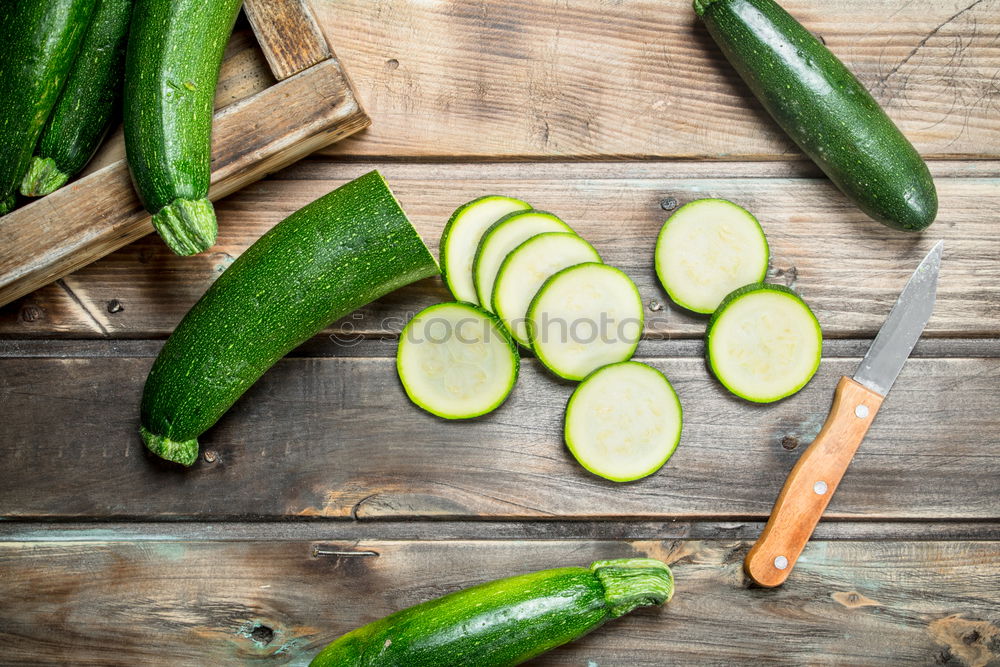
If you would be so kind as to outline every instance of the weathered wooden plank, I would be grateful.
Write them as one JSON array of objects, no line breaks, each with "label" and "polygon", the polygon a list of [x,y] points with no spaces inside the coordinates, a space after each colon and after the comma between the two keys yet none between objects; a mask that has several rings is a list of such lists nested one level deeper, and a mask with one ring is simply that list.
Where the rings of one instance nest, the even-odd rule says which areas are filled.
[{"label": "weathered wooden plank", "polygon": [[243,7],[273,74],[279,80],[283,80],[328,58],[333,55],[317,24],[312,11],[306,0],[244,0]]},{"label": "weathered wooden plank", "polygon": [[[125,159],[120,160],[0,219],[0,233],[6,241],[0,248],[0,303],[6,303],[47,284],[153,231],[150,218],[135,194]],[[209,194],[213,200],[222,197],[334,141],[362,129],[370,122],[357,103],[337,59],[330,59],[257,95],[229,106],[216,114],[213,127],[212,188]]]},{"label": "weathered wooden plank", "polygon": [[[974,176],[939,177],[942,206],[939,220],[922,236],[893,231],[865,218],[824,179],[757,176],[759,163],[606,163],[384,164],[306,161],[219,203],[220,233],[218,245],[209,253],[187,258],[174,257],[155,237],[141,240],[18,303],[0,310],[0,334],[22,337],[55,333],[78,336],[162,337],[166,336],[217,275],[264,231],[304,204],[373,167],[382,168],[423,237],[436,250],[439,233],[452,210],[464,201],[489,192],[511,193],[562,216],[597,247],[608,262],[623,267],[636,282],[647,305],[648,333],[660,337],[701,337],[706,320],[671,306],[656,279],[652,259],[654,240],[670,206],[708,195],[730,199],[750,208],[761,220],[773,250],[773,280],[795,286],[813,306],[828,337],[871,337],[878,329],[901,288],[926,249],[939,237],[946,243],[937,307],[926,332],[935,336],[998,336],[1000,324],[996,285],[1000,283],[1000,243],[994,211],[1000,209],[1000,178],[984,177],[992,168],[973,170]],[[341,321],[335,331],[370,334],[397,333],[413,312],[449,297],[439,279],[432,279],[404,289]],[[934,164],[952,175],[968,173],[962,166]],[[76,300],[66,301],[65,291],[71,290]],[[769,173],[788,174],[788,166]]]},{"label": "weathered wooden plank", "polygon": [[486,580],[549,567],[587,564],[597,559],[652,556],[673,564],[678,592],[665,608],[639,610],[537,660],[532,665],[656,666],[666,664],[731,664],[751,661],[772,664],[919,664],[990,665],[1000,661],[1000,622],[995,601],[1000,597],[1000,542],[811,542],[786,586],[774,590],[746,589],[741,562],[749,543],[737,541],[466,541],[446,542],[361,540],[343,543],[287,542],[186,542],[0,543],[0,629],[5,661],[115,665],[162,664],[305,663],[324,644],[344,632],[406,606]]},{"label": "weathered wooden plank", "polygon": [[[640,482],[621,486],[590,475],[573,461],[561,442],[563,410],[573,385],[555,382],[534,360],[525,360],[517,388],[503,407],[478,421],[446,423],[410,405],[397,380],[392,358],[293,358],[279,362],[202,440],[204,458],[188,471],[147,456],[136,433],[139,396],[151,358],[0,359],[0,452],[5,482],[0,488],[0,508],[5,518],[208,518],[293,517],[366,518],[519,518],[760,520],[768,514],[786,474],[826,417],[837,377],[853,372],[858,359],[827,359],[813,382],[797,396],[770,406],[751,405],[732,397],[710,378],[700,358],[646,359],[669,376],[685,405],[685,430],[678,451],[662,471]],[[936,359],[918,358],[909,361],[827,511],[828,519],[997,520],[1000,516],[1000,455],[994,443],[1000,426],[1000,359]]]},{"label": "weathered wooden plank", "polygon": [[[422,2],[407,0],[314,0],[313,5],[325,34],[352,71],[375,126],[365,136],[328,149],[329,154],[381,156],[581,156],[747,158],[798,156],[802,155],[758,105],[694,15],[689,0],[541,0]],[[1000,58],[995,39],[1000,30],[1000,3],[996,0],[919,0],[900,2],[788,0],[781,4],[823,40],[858,76],[923,154],[934,156],[1000,155],[999,79]]]}]

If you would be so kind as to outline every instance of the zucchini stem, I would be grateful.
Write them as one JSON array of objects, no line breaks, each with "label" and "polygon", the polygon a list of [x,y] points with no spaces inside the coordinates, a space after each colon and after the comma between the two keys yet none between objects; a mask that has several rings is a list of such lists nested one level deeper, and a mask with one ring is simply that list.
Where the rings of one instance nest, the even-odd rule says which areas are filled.
[{"label": "zucchini stem", "polygon": [[670,568],[659,560],[644,558],[596,561],[589,566],[605,589],[604,597],[608,605],[611,617],[617,618],[641,606],[663,605],[672,598],[674,590],[674,580]]},{"label": "zucchini stem", "polygon": [[16,202],[16,198],[13,192],[7,196],[0,199],[0,216],[5,215],[15,208]]},{"label": "zucchini stem", "polygon": [[695,12],[697,16],[702,16],[708,7],[717,0],[693,0],[693,7]]},{"label": "zucchini stem", "polygon": [[140,425],[140,433],[148,449],[161,458],[187,466],[192,465],[197,459],[199,452],[199,444],[196,438],[183,441],[175,441],[163,436],[157,435]]},{"label": "zucchini stem", "polygon": [[34,197],[39,197],[47,195],[63,186],[69,180],[69,175],[60,170],[53,158],[34,156],[21,183],[20,192],[23,196]]},{"label": "zucchini stem", "polygon": [[196,254],[209,248],[215,243],[217,232],[217,223],[212,203],[207,199],[190,200],[186,199],[176,199],[152,216],[153,226],[167,245],[174,253],[184,256]]}]

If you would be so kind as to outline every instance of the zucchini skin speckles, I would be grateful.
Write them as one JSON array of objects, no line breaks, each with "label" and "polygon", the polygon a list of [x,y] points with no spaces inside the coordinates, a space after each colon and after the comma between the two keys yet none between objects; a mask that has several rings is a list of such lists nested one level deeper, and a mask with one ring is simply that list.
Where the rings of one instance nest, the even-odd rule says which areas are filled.
[{"label": "zucchini skin speckles", "polygon": [[899,230],[918,231],[930,225],[937,215],[938,201],[934,181],[920,155],[859,81],[831,51],[773,0],[695,0],[694,9],[733,67],[783,130],[863,212],[877,221]]},{"label": "zucchini skin speckles", "polygon": [[344,185],[292,214],[265,234],[230,265],[185,316],[161,350],[146,381],[140,411],[142,434],[147,446],[159,456],[190,466],[197,459],[199,435],[211,427],[258,378],[284,355],[340,317],[400,287],[438,273],[438,266],[378,172],[373,171]]}]

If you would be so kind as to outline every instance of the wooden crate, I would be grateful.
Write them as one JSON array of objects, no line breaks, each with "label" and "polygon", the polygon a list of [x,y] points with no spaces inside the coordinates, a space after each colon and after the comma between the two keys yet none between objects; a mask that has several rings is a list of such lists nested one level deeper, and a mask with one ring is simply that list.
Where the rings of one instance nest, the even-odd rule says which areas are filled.
[{"label": "wooden crate", "polygon": [[[349,78],[319,29],[307,0],[245,0],[244,9],[275,80],[273,85],[218,110],[214,118],[210,199],[219,199],[330,144],[369,126],[370,120],[359,103]],[[153,231],[150,214],[145,210],[133,188],[121,141],[114,137],[83,176],[55,192],[0,218],[0,306],[74,271]],[[240,62],[228,78],[233,81],[254,77],[250,61]]]}]

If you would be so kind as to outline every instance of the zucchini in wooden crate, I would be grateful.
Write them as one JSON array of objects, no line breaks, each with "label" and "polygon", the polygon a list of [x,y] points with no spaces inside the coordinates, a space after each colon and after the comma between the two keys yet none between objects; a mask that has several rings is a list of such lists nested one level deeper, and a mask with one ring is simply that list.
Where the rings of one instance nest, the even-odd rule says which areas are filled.
[{"label": "zucchini in wooden crate", "polygon": [[571,567],[545,570],[485,583],[413,606],[345,634],[327,646],[311,663],[311,667],[373,667],[377,666],[424,667],[511,667],[578,638],[641,606],[662,605],[673,597],[674,582],[670,567],[656,559],[636,558],[593,562],[589,568]]},{"label": "zucchini in wooden crate", "polygon": [[140,430],[147,447],[160,457],[190,466],[198,456],[198,436],[211,427],[254,382],[281,357],[340,317],[399,287],[438,273],[438,266],[379,173],[373,171],[314,201],[279,223],[246,250],[217,280],[184,317],[162,349],[149,374],[142,397]]},{"label": "zucchini in wooden crate", "polygon": [[3,46],[0,62],[0,215],[10,212],[15,203],[15,193],[28,168],[38,139],[66,81],[95,8],[97,0],[7,0],[0,5],[0,42]]},{"label": "zucchini in wooden crate", "polygon": [[207,197],[210,183],[211,129],[216,85],[224,51],[242,0],[136,0],[126,56],[124,107],[124,130],[127,159],[138,194],[152,217],[153,225],[168,246],[177,254],[188,255],[200,252],[215,244],[217,225],[213,206]]},{"label": "zucchini in wooden crate", "polygon": [[84,167],[96,151],[111,123],[115,106],[121,95],[125,48],[133,4],[132,0],[99,0],[75,63],[39,140],[35,155],[21,185],[21,193],[26,196],[44,196],[59,188]]}]

